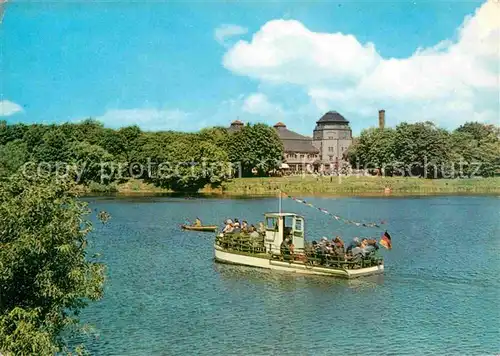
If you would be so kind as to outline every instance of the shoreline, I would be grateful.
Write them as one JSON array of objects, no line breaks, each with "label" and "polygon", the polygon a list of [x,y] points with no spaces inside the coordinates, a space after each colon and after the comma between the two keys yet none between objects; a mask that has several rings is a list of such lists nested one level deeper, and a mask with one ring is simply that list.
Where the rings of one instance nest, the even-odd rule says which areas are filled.
[{"label": "shoreline", "polygon": [[131,180],[113,187],[102,186],[103,190],[93,191],[85,187],[79,187],[78,194],[86,197],[95,196],[139,197],[154,196],[234,198],[257,198],[276,197],[280,190],[284,193],[295,196],[324,197],[378,197],[385,198],[394,197],[445,196],[500,195],[500,177],[477,179],[432,180],[417,178],[381,177],[336,177],[332,179],[328,177],[286,177],[275,178],[268,177],[264,178],[237,178],[227,182],[216,188],[206,187],[197,192],[175,192],[154,186],[148,183],[138,180]]},{"label": "shoreline", "polygon": [[[277,194],[252,194],[243,195],[235,193],[228,194],[202,193],[191,194],[187,193],[159,192],[148,192],[123,192],[101,193],[92,192],[80,193],[79,196],[83,198],[152,198],[167,197],[174,198],[197,199],[262,199],[277,198]],[[451,197],[455,196],[470,197],[489,197],[496,196],[500,198],[500,192],[435,192],[433,193],[408,193],[388,194],[366,193],[340,194],[333,194],[295,193],[290,193],[290,196],[308,198],[397,198],[440,197]]]}]

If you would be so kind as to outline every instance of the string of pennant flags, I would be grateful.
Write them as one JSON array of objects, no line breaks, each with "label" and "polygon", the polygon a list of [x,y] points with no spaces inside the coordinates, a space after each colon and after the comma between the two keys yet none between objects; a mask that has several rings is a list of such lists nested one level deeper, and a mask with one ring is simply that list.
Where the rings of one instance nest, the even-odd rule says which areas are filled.
[{"label": "string of pennant flags", "polygon": [[386,224],[386,221],[374,222],[359,222],[343,218],[335,214],[331,213],[327,210],[323,208],[317,207],[303,199],[299,199],[281,191],[282,196],[289,198],[297,202],[318,210],[323,213],[330,216],[338,221],[348,224],[350,224],[361,227],[381,228],[381,225]]}]

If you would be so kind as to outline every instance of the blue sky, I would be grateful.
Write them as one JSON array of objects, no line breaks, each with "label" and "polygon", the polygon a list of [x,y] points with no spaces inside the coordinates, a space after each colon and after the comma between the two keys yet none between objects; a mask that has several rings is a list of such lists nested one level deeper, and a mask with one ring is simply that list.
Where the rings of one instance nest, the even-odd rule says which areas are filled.
[{"label": "blue sky", "polygon": [[377,123],[377,109],[385,108],[390,126],[402,121],[431,120],[444,127],[453,128],[467,120],[498,121],[498,64],[499,28],[490,13],[498,13],[499,3],[463,2],[364,1],[346,2],[272,1],[267,3],[251,1],[241,3],[213,2],[102,2],[8,2],[0,32],[2,48],[0,118],[12,122],[62,122],[94,117],[111,127],[135,124],[146,130],[174,129],[195,130],[205,126],[224,125],[235,119],[272,124],[282,120],[290,129],[311,135],[315,121],[327,110],[337,110],[349,120],[355,133]]}]

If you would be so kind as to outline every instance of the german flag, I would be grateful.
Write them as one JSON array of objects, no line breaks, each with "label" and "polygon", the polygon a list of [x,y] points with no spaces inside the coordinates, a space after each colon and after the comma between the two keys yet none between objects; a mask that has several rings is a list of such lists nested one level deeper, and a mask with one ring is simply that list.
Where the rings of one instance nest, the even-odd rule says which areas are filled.
[{"label": "german flag", "polygon": [[382,235],[381,239],[379,243],[385,248],[389,250],[392,249],[391,237],[387,231],[385,231]]}]

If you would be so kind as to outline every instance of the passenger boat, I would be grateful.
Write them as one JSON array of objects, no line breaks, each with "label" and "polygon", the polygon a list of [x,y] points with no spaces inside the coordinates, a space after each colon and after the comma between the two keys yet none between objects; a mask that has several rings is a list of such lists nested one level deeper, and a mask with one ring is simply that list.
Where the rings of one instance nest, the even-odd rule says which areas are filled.
[{"label": "passenger boat", "polygon": [[[278,213],[265,213],[265,232],[258,238],[251,238],[245,234],[229,234],[217,233],[214,246],[215,261],[225,263],[304,274],[349,278],[353,278],[383,273],[384,269],[383,259],[375,253],[366,256],[360,259],[353,260],[345,257],[335,257],[327,255],[319,255],[310,249],[305,241],[305,221],[303,217],[294,213]],[[294,246],[294,253],[287,255],[282,254],[280,247],[283,241],[287,237],[291,239]]]},{"label": "passenger boat", "polygon": [[185,230],[197,231],[204,232],[214,232],[217,230],[217,226],[215,225],[200,226],[186,225],[181,225],[181,228]]}]

